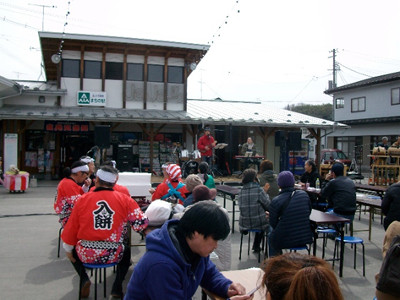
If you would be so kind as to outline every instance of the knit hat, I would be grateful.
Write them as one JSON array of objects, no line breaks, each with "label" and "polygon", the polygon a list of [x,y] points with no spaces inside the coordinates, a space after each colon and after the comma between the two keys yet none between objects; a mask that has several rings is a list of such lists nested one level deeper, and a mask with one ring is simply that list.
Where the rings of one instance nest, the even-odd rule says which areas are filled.
[{"label": "knit hat", "polygon": [[170,164],[166,169],[166,171],[169,176],[170,180],[174,181],[175,180],[179,180],[177,179],[181,178],[181,168],[176,164]]},{"label": "knit hat", "polygon": [[149,226],[159,226],[161,225],[165,222],[170,219],[172,210],[172,204],[166,201],[162,200],[156,200],[152,202],[151,202],[149,206],[147,208],[145,214],[148,218],[149,222]]},{"label": "knit hat", "polygon": [[278,179],[278,185],[280,188],[293,187],[295,182],[295,180],[293,174],[289,171],[283,171],[279,174]]},{"label": "knit hat", "polygon": [[197,202],[205,200],[211,200],[215,199],[217,192],[215,188],[211,189],[204,185],[199,185],[195,187],[192,192],[194,202]]},{"label": "knit hat", "polygon": [[191,174],[189,175],[188,175],[185,181],[186,187],[186,189],[190,192],[192,192],[195,187],[199,185],[202,185],[203,183],[199,176],[195,174]]}]

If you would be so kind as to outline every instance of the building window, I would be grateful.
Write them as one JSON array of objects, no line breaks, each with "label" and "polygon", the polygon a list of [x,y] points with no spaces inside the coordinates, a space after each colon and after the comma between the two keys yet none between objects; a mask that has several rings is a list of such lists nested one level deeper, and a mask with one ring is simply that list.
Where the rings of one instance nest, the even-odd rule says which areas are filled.
[{"label": "building window", "polygon": [[366,110],[366,98],[364,97],[361,97],[357,98],[352,98],[351,101],[351,112],[361,112]]},{"label": "building window", "polygon": [[392,105],[396,105],[400,104],[400,88],[394,88],[392,89],[391,90],[391,103]]},{"label": "building window", "polygon": [[62,61],[62,77],[79,78],[80,78],[80,60],[64,59]]},{"label": "building window", "polygon": [[335,105],[336,109],[344,108],[344,99],[342,98],[338,98],[336,99],[335,100]]},{"label": "building window", "polygon": [[150,82],[163,82],[164,80],[164,66],[162,65],[150,65],[149,63],[148,68],[148,76],[147,80]]},{"label": "building window", "polygon": [[122,80],[123,78],[123,63],[111,62],[106,62],[106,71],[105,78],[107,79]]},{"label": "building window", "polygon": [[173,66],[169,66],[168,69],[168,83],[183,83],[183,67]]},{"label": "building window", "polygon": [[84,78],[99,79],[101,79],[101,62],[99,61],[86,61],[85,59],[84,66]]},{"label": "building window", "polygon": [[127,66],[127,80],[138,81],[143,81],[144,79],[144,65],[139,63],[128,63]]}]

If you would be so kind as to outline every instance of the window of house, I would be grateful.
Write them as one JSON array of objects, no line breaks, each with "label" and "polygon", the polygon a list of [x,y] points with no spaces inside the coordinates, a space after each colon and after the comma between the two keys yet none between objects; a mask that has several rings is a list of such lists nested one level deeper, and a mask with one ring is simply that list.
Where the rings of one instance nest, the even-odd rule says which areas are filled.
[{"label": "window of house", "polygon": [[168,69],[168,83],[183,83],[183,67],[173,66],[169,66]]},{"label": "window of house", "polygon": [[123,63],[111,62],[106,62],[106,71],[105,78],[107,79],[122,80],[123,78]]},{"label": "window of house", "polygon": [[150,65],[149,63],[148,68],[148,78],[147,78],[149,82],[163,82],[164,80],[164,66],[162,65]]},{"label": "window of house", "polygon": [[337,98],[335,101],[335,105],[336,109],[344,108],[344,99],[342,98]]},{"label": "window of house", "polygon": [[396,105],[400,104],[400,88],[394,88],[392,89],[391,90],[391,103],[392,105]]},{"label": "window of house", "polygon": [[62,62],[62,77],[79,78],[80,78],[80,62],[79,60],[67,59],[63,59]]},{"label": "window of house", "polygon": [[99,79],[101,79],[101,62],[99,61],[89,61],[85,60],[84,63],[84,78]]},{"label": "window of house", "polygon": [[128,63],[127,66],[127,80],[138,81],[143,81],[144,79],[144,65],[139,63]]},{"label": "window of house", "polygon": [[351,112],[358,112],[365,111],[366,107],[366,98],[364,97],[360,97],[358,98],[352,98],[351,101]]}]

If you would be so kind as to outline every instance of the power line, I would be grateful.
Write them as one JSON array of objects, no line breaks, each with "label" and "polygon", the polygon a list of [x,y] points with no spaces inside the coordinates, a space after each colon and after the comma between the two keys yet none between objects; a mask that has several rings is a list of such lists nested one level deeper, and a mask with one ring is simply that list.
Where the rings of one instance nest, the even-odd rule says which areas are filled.
[{"label": "power line", "polygon": [[360,75],[362,75],[370,78],[374,76],[372,76],[368,75],[357,71],[348,67],[347,67],[342,64],[338,62],[338,64],[344,68],[349,70]]}]

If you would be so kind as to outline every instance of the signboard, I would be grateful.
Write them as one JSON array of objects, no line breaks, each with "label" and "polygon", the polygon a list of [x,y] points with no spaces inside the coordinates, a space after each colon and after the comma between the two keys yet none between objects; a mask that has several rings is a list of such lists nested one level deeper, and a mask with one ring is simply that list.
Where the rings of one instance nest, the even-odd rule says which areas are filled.
[{"label": "signboard", "polygon": [[10,133],[5,133],[4,136],[4,170],[8,170],[10,167],[10,165],[15,165],[18,169],[18,134]]},{"label": "signboard", "polygon": [[69,132],[88,132],[89,130],[89,122],[84,121],[80,122],[66,121],[48,121],[46,120],[44,126],[45,124],[45,130],[48,131]]},{"label": "signboard", "polygon": [[106,106],[106,92],[96,92],[82,91],[78,91],[77,94],[77,105],[86,106]]}]

